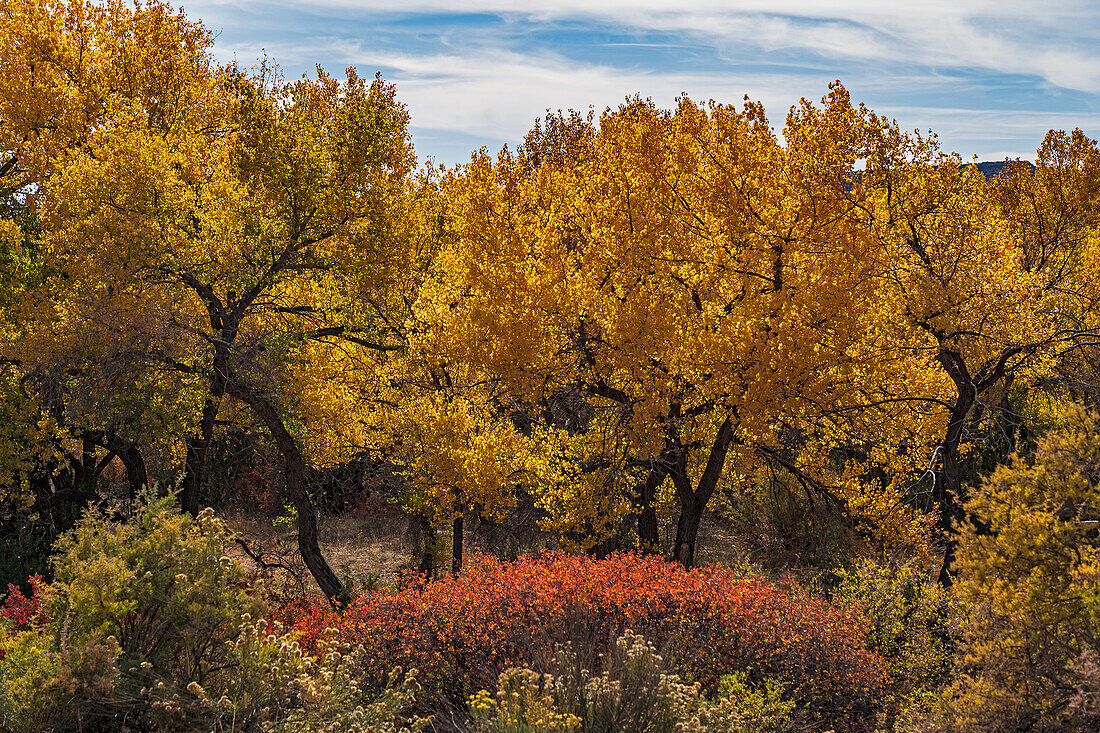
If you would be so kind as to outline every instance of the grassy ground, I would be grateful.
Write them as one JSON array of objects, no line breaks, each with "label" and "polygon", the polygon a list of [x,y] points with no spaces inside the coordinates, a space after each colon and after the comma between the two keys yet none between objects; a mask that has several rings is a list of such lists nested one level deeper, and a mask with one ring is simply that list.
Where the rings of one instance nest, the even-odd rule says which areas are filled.
[{"label": "grassy ground", "polygon": [[[419,520],[396,511],[359,515],[323,516],[318,520],[321,550],[337,575],[355,591],[379,583],[392,583],[402,571],[418,567],[425,547],[425,532]],[[275,522],[272,518],[255,514],[227,514],[222,517],[245,544],[231,547],[229,552],[251,570],[260,570],[262,564],[272,565],[269,574],[277,581],[299,582],[312,590],[317,590],[298,554],[296,529],[292,524]],[[479,553],[493,554],[504,559],[513,559],[520,554],[559,547],[556,536],[539,530],[529,521],[512,517],[501,523],[468,521],[464,552],[467,557]],[[744,564],[745,556],[734,533],[714,516],[708,514],[703,523],[697,555],[699,564],[720,563],[733,566]],[[449,563],[450,534],[437,534],[438,548],[435,560],[437,573],[444,572]],[[675,528],[667,526],[668,544]]]},{"label": "grassy ground", "polygon": [[[420,537],[413,521],[401,514],[388,514],[365,518],[351,515],[322,517],[319,527],[321,549],[333,570],[346,583],[351,583],[353,587],[378,582],[392,582],[402,570],[416,566],[412,559],[419,556]],[[275,524],[271,517],[249,514],[234,514],[223,517],[229,526],[249,547],[238,546],[230,548],[230,554],[237,557],[248,569],[259,570],[261,562],[272,565],[270,573],[276,581],[299,580],[312,590],[318,590],[301,561],[297,548],[297,533],[293,524]]]}]

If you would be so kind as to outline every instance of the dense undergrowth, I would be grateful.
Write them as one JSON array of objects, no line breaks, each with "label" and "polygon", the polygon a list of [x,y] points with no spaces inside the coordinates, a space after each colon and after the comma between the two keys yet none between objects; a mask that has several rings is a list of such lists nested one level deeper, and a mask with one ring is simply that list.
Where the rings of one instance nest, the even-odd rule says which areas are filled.
[{"label": "dense undergrowth", "polygon": [[947,590],[913,561],[856,559],[817,591],[792,580],[770,580],[717,565],[689,570],[655,555],[614,553],[604,559],[550,551],[509,561],[475,555],[457,575],[430,580],[412,571],[364,592],[338,610],[321,598],[266,582],[225,553],[234,538],[210,509],[193,518],[178,511],[171,498],[145,498],[125,520],[94,507],[54,546],[50,582],[33,575],[24,589],[10,585],[0,615],[0,729],[13,731],[298,730],[353,731],[600,732],[627,731],[729,733],[1004,731],[1091,731],[1100,719],[1096,571],[1100,561],[1095,516],[1099,507],[1100,419],[1077,407],[1066,412],[1060,428],[1038,438],[1033,454],[1017,457],[984,480],[967,506],[976,522],[961,535],[956,583]]},{"label": "dense undergrowth", "polygon": [[786,683],[790,697],[816,719],[832,722],[872,719],[888,679],[882,661],[862,647],[866,623],[847,611],[789,588],[745,578],[721,567],[687,571],[658,557],[621,554],[600,561],[577,555],[547,555],[503,563],[489,557],[480,558],[459,576],[428,583],[409,582],[399,589],[385,589],[358,600],[335,621],[343,640],[370,648],[375,661],[368,674],[381,681],[392,666],[419,668],[425,692],[455,706],[479,689],[492,685],[499,673],[510,666],[544,664],[561,644],[573,645],[582,668],[596,669],[611,640],[631,629],[661,650],[672,671],[714,693],[724,676],[744,672],[753,684],[775,679]]},{"label": "dense undergrowth", "polygon": [[[778,116],[758,102],[697,102],[682,94],[670,109],[636,95],[602,111],[548,113],[515,148],[476,151],[460,166],[419,164],[410,111],[379,73],[285,77],[271,58],[250,69],[214,50],[215,33],[168,0],[0,0],[0,590],[11,583],[0,614],[0,731],[329,731],[921,733],[1100,730],[1100,418],[1079,406],[1100,403],[1100,147],[1080,129],[1048,131],[1032,160],[1003,161],[995,176],[855,100],[839,80]],[[254,512],[267,534],[235,538],[223,522],[232,511]],[[337,545],[339,524],[355,527],[355,552]],[[386,556],[385,574],[354,554]]]},{"label": "dense undergrowth", "polygon": [[624,730],[626,717],[644,721],[637,730],[676,730],[694,719],[695,730],[735,730],[754,714],[783,730],[802,725],[868,731],[886,709],[887,663],[864,645],[869,624],[848,607],[716,567],[689,571],[654,556],[618,554],[603,560],[560,554],[525,557],[511,563],[481,556],[459,576],[430,582],[413,575],[364,595],[338,613],[307,600],[273,609],[273,594],[262,581],[248,582],[240,565],[223,554],[230,535],[208,509],[193,521],[165,500],[153,500],[124,523],[92,510],[56,548],[52,584],[35,577],[29,595],[12,587],[4,605],[0,668],[0,721],[11,730],[197,730],[308,729],[313,722],[333,730],[385,730],[429,724],[441,729],[504,730],[519,713],[513,691],[546,713],[521,730],[550,730],[550,719],[563,730]]}]

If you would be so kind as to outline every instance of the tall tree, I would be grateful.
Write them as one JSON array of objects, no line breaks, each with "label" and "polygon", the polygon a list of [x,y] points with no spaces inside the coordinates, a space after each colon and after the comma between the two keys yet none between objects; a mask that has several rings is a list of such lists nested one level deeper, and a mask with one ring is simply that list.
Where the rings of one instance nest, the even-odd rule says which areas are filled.
[{"label": "tall tree", "polygon": [[[759,105],[701,107],[684,98],[673,113],[636,99],[603,115],[592,136],[574,136],[558,158],[549,155],[536,167],[506,152],[496,161],[479,154],[446,184],[457,245],[440,253],[440,277],[426,286],[421,307],[432,349],[450,361],[475,364],[500,378],[511,393],[542,401],[562,391],[578,390],[599,406],[610,406],[632,465],[648,467],[652,475],[626,485],[642,494],[667,476],[673,483],[680,513],[672,557],[691,566],[703,511],[723,475],[755,475],[766,461],[793,472],[809,490],[836,501],[896,537],[920,542],[925,520],[905,506],[902,482],[882,482],[871,490],[860,477],[871,462],[898,476],[914,466],[914,453],[899,449],[904,442],[924,442],[936,419],[871,395],[862,378],[902,380],[909,365],[874,358],[871,326],[864,314],[875,290],[878,245],[853,196],[855,160],[866,156],[868,112],[852,107],[843,88],[836,86],[819,109],[808,103],[790,113],[781,145]],[[606,483],[590,495],[589,509],[607,506],[595,499]]]},{"label": "tall tree", "polygon": [[884,242],[880,300],[901,330],[892,337],[895,350],[938,370],[949,378],[945,388],[924,396],[941,400],[948,420],[935,448],[936,481],[934,496],[941,528],[947,538],[940,579],[948,584],[954,555],[954,525],[963,518],[961,504],[966,498],[962,474],[963,452],[971,427],[984,419],[1000,420],[1009,432],[1014,418],[1006,409],[1009,390],[1024,391],[1043,382],[1051,361],[1076,353],[1095,342],[1098,312],[1094,289],[1096,254],[1092,232],[1097,222],[1100,162],[1095,145],[1078,131],[1071,135],[1051,132],[1039,151],[1037,167],[1010,163],[1001,177],[988,184],[976,170],[929,148],[905,161],[872,160],[865,175],[880,190],[872,219]]},{"label": "tall tree", "polygon": [[[109,324],[141,319],[122,297],[112,311],[84,310],[81,298],[52,298],[56,281],[72,274],[64,272],[47,243],[46,200],[64,168],[86,148],[94,136],[123,110],[141,118],[149,129],[168,130],[180,123],[184,113],[202,106],[214,77],[207,50],[211,41],[207,31],[160,2],[132,6],[121,2],[94,3],[75,0],[42,3],[13,0],[0,3],[0,83],[6,91],[0,103],[0,194],[5,278],[14,278],[1,301],[4,326],[0,335],[0,357],[17,376],[20,387],[50,419],[78,444],[65,463],[73,468],[69,496],[76,484],[83,484],[104,454],[123,457],[133,488],[148,482],[138,442],[160,444],[164,425],[179,416],[178,401],[169,396],[175,384],[164,384],[160,399],[150,399],[155,377],[139,368],[145,359],[133,357],[145,345],[116,339]],[[58,321],[52,334],[40,326]]]},{"label": "tall tree", "polygon": [[[301,475],[307,456],[297,414],[299,392],[289,373],[307,357],[323,360],[347,344],[366,349],[390,349],[389,286],[416,256],[405,230],[408,175],[415,162],[407,131],[408,115],[389,84],[361,79],[350,69],[342,82],[319,70],[316,78],[284,83],[263,64],[255,73],[213,64],[205,31],[159,4],[128,11],[169,19],[196,34],[196,53],[158,26],[133,35],[154,48],[136,57],[153,68],[179,70],[168,85],[135,98],[106,87],[102,113],[79,143],[55,154],[40,190],[41,240],[52,275],[25,298],[18,347],[22,362],[55,363],[62,354],[78,353],[84,369],[103,376],[104,365],[126,363],[131,378],[119,381],[119,393],[132,399],[146,385],[145,402],[173,404],[180,421],[164,426],[172,438],[186,433],[181,501],[186,511],[197,512],[207,451],[228,396],[245,402],[268,428],[286,463],[288,491],[299,515],[299,549],[325,595],[335,599],[343,590],[319,551],[312,504]],[[90,7],[72,3],[59,10],[90,14],[109,67],[113,62],[112,31]],[[140,88],[139,78],[118,81],[122,90]],[[97,394],[100,410],[114,406]]]}]

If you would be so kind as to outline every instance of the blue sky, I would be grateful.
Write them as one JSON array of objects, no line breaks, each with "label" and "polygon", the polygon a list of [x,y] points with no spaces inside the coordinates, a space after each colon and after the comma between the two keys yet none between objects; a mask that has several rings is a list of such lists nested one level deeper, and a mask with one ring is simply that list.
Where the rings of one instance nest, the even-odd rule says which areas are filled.
[{"label": "blue sky", "polygon": [[802,97],[821,98],[829,81],[840,78],[855,99],[911,128],[935,131],[945,149],[986,160],[1032,156],[1047,129],[1081,127],[1091,138],[1100,135],[1100,0],[917,0],[687,0],[677,3],[653,0],[324,0],[303,3],[278,0],[194,0],[183,4],[189,17],[201,19],[215,35],[215,56],[251,65],[265,51],[289,78],[311,71],[316,63],[333,72],[355,65],[362,76],[381,71],[409,107],[417,154],[448,165],[468,160],[471,151],[483,145],[494,151],[506,143],[514,145],[546,109],[604,109],[637,92],[668,108],[682,91],[699,100],[740,101],[745,94],[764,103],[774,126],[781,127],[787,109]]}]

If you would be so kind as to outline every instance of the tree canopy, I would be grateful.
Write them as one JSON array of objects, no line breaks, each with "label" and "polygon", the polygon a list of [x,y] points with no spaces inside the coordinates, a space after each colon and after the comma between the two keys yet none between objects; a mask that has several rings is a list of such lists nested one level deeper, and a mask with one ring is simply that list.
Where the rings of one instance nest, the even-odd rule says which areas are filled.
[{"label": "tree canopy", "polygon": [[[459,550],[463,516],[500,517],[522,504],[537,512],[542,526],[598,553],[624,542],[695,564],[700,522],[717,495],[769,484],[841,518],[870,543],[929,554],[946,547],[943,578],[947,583],[973,456],[991,445],[1010,452],[1039,394],[1052,401],[1095,393],[1100,152],[1081,131],[1049,133],[1033,165],[1010,162],[992,181],[927,138],[854,103],[838,81],[819,102],[801,101],[776,131],[758,102],[702,104],[682,96],[670,111],[635,96],[600,115],[548,114],[515,151],[480,152],[451,170],[417,169],[406,110],[392,85],[348,71],[286,81],[266,59],[253,70],[214,62],[209,32],[165,3],[3,0],[0,11],[0,182],[0,414],[4,415],[0,468],[7,514],[95,500],[98,477],[117,457],[124,465],[132,496],[157,478],[194,515],[203,501],[211,446],[227,427],[250,419],[281,458],[287,494],[297,513],[300,550],[326,596],[343,592],[319,550],[310,475],[372,454],[390,463],[402,478],[401,503],[429,524],[451,524]],[[660,546],[658,496],[671,496],[678,516],[671,546]]]}]

